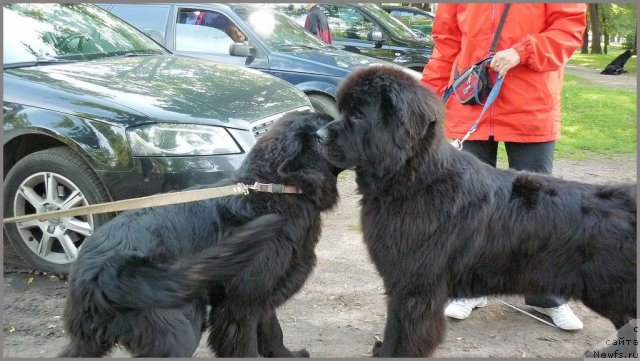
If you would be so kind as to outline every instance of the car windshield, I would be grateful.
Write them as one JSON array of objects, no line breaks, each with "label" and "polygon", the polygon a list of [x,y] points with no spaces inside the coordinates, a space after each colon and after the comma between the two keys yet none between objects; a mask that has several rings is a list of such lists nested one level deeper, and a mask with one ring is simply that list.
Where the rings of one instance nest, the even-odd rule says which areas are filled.
[{"label": "car windshield", "polygon": [[304,28],[291,19],[281,14],[266,9],[236,8],[235,11],[244,21],[248,23],[251,27],[268,46],[275,50],[279,51],[300,48],[316,49],[328,47],[325,43],[310,33]]},{"label": "car windshield", "polygon": [[392,16],[381,8],[374,4],[361,4],[366,8],[370,15],[378,20],[378,22],[385,24],[390,32],[392,32],[396,37],[404,39],[408,39],[412,40],[418,38],[416,34],[408,27],[399,20]]},{"label": "car windshield", "polygon": [[152,54],[167,54],[166,50],[142,33],[103,10],[89,4],[57,4],[16,3],[4,5],[3,38],[3,66],[24,66],[73,61],[82,61],[114,56]]}]

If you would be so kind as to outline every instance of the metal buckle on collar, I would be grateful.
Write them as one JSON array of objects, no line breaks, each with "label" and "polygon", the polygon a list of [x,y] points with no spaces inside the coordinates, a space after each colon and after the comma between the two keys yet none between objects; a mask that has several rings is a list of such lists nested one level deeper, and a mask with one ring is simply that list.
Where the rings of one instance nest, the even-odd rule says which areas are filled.
[{"label": "metal buckle on collar", "polygon": [[251,190],[258,192],[267,192],[272,193],[274,192],[273,188],[273,184],[267,184],[255,182],[254,185],[247,187]]},{"label": "metal buckle on collar", "polygon": [[254,185],[248,187],[248,189],[258,192],[276,193],[299,194],[303,194],[302,190],[294,186],[290,186],[279,184],[268,184],[256,182]]}]

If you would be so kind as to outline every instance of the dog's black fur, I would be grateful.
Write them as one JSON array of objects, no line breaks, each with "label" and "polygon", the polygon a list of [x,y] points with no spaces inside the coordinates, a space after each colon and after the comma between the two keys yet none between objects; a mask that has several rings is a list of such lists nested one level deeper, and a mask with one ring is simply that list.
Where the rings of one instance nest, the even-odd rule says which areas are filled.
[{"label": "dog's black fur", "polygon": [[629,59],[630,59],[633,54],[631,50],[626,50],[611,61],[600,74],[609,75],[618,75],[624,73],[628,71],[624,70],[624,66]]},{"label": "dog's black fur", "polygon": [[362,196],[361,219],[365,241],[370,255],[383,279],[388,299],[387,321],[383,342],[374,346],[374,356],[429,356],[444,339],[445,323],[443,311],[448,298],[504,294],[542,295],[551,294],[579,300],[620,327],[636,316],[636,185],[593,185],[563,180],[539,174],[496,169],[483,163],[470,154],[456,150],[446,140],[442,128],[444,110],[440,99],[403,70],[393,66],[372,66],[351,72],[338,89],[338,103],[341,116],[317,132],[329,160],[339,168],[355,167],[358,189]]},{"label": "dog's black fur", "polygon": [[283,345],[281,329],[274,310],[300,289],[317,262],[314,250],[321,231],[320,212],[332,208],[337,202],[337,169],[321,157],[315,131],[332,119],[327,116],[303,112],[290,115],[279,121],[257,142],[248,155],[237,178],[228,183],[279,183],[298,187],[304,194],[253,193],[122,213],[100,228],[86,240],[69,276],[69,293],[64,314],[65,327],[71,341],[60,357],[98,357],[106,355],[118,343],[136,356],[188,357],[193,354],[206,327],[206,307],[210,304],[208,344],[218,357],[273,357],[308,356],[307,350],[291,352]]}]

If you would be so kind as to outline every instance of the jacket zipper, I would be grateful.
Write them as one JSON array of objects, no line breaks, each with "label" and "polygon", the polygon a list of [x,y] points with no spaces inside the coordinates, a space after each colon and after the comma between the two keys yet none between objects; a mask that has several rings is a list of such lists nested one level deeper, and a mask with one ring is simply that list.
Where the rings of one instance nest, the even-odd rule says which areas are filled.
[{"label": "jacket zipper", "polygon": [[[489,136],[492,137],[494,136],[494,106],[491,106],[491,108],[489,114],[489,125],[490,127]],[[492,40],[495,35],[496,30],[495,26],[496,4],[492,4],[492,34],[491,38]]]}]

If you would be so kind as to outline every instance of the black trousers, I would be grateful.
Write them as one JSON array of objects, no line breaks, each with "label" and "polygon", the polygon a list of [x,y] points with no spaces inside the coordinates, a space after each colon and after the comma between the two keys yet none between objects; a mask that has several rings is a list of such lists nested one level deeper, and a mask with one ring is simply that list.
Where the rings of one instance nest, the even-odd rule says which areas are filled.
[{"label": "black trousers", "polygon": [[[517,170],[523,170],[547,174],[552,174],[553,159],[553,155],[555,147],[555,141],[550,142],[532,143],[523,143],[505,142],[505,147],[508,159],[509,168]],[[487,141],[465,141],[462,150],[473,154],[482,161],[496,168],[498,143],[491,138]],[[549,295],[542,296],[528,296],[524,298],[527,305],[548,308],[556,307],[566,303],[566,299]]]}]

